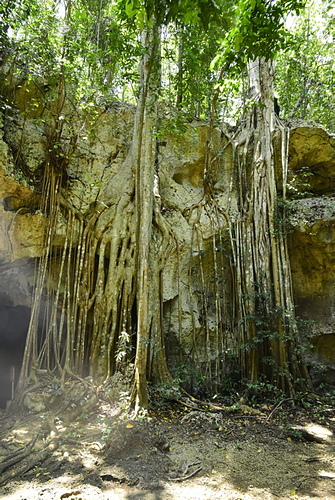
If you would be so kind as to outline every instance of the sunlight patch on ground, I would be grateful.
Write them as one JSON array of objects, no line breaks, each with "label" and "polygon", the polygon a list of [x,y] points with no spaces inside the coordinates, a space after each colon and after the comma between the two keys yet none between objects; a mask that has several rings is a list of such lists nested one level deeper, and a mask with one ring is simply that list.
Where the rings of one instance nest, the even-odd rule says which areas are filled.
[{"label": "sunlight patch on ground", "polygon": [[185,484],[177,488],[173,485],[166,485],[166,493],[170,494],[172,499],[195,500],[223,500],[221,499],[230,500],[271,500],[274,498],[271,493],[263,489],[254,487],[249,489],[248,492],[238,491],[234,488],[230,486],[227,482],[223,483],[216,477],[215,481],[208,478],[202,478],[195,484],[189,485]]},{"label": "sunlight patch on ground", "polygon": [[75,486],[70,484],[67,486],[67,482],[71,483],[71,478],[63,476],[57,479],[57,484],[54,484],[53,481],[47,482],[42,486],[31,483],[19,488],[14,492],[8,495],[1,496],[1,499],[6,500],[56,500],[68,498],[72,500],[122,500],[128,498],[123,490],[118,488],[113,491],[103,492],[98,488],[88,485],[81,486],[80,484]]},{"label": "sunlight patch on ground", "polygon": [[18,438],[20,436],[24,436],[28,434],[29,431],[26,429],[17,429],[15,430],[15,434]]},{"label": "sunlight patch on ground", "polygon": [[310,423],[303,427],[303,429],[313,436],[320,439],[324,441],[330,441],[333,435],[333,432],[328,428],[327,427],[312,423]]}]

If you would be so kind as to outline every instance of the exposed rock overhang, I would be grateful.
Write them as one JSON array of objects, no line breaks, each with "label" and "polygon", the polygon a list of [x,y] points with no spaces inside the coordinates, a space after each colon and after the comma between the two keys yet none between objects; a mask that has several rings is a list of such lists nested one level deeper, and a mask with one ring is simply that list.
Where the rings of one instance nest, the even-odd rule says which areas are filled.
[{"label": "exposed rock overhang", "polygon": [[294,184],[298,191],[314,194],[330,194],[334,193],[335,185],[335,134],[330,134],[322,127],[316,124],[307,124],[296,125],[290,129],[289,158],[289,168],[291,175],[289,181]]},{"label": "exposed rock overhang", "polygon": [[[287,197],[290,204],[290,220],[292,232],[289,236],[289,242],[294,291],[299,315],[305,316],[316,321],[315,331],[329,333],[334,332],[335,305],[335,206],[334,187],[335,165],[335,137],[320,126],[299,121],[289,122],[290,131]],[[0,291],[0,305],[7,307],[22,305],[30,307],[34,275],[34,260],[43,254],[43,239],[46,219],[37,207],[36,194],[30,185],[16,175],[11,150],[0,137],[0,281],[6,284]],[[125,106],[114,107],[104,112],[92,136],[81,138],[80,151],[68,173],[71,180],[68,191],[71,201],[83,214],[88,213],[93,203],[110,203],[113,196],[126,188],[127,178],[123,167],[131,139],[133,108]],[[164,214],[174,226],[180,240],[180,247],[185,246],[185,256],[189,250],[189,225],[183,214],[184,210],[201,200],[203,191],[202,181],[207,125],[199,123],[195,125],[188,124],[185,135],[170,137],[159,145],[159,187]],[[224,160],[214,190],[218,202],[224,208],[228,198],[232,205],[234,197],[231,151],[228,146],[224,151]],[[28,127],[27,132],[34,130],[33,147],[26,148],[23,153],[29,156],[27,162],[35,172],[40,164],[43,147],[42,131]],[[175,282],[176,266],[172,257],[166,265],[164,280],[165,285],[164,296],[166,302],[175,298],[178,292]],[[61,247],[65,237],[65,229],[59,220],[55,244]],[[204,217],[201,221],[203,233],[211,237],[211,224]],[[213,146],[218,150],[222,147],[220,130],[215,130]],[[275,147],[277,162],[280,162],[280,140]],[[184,267],[181,272],[188,272],[189,268]],[[12,124],[9,133],[15,133]]]}]

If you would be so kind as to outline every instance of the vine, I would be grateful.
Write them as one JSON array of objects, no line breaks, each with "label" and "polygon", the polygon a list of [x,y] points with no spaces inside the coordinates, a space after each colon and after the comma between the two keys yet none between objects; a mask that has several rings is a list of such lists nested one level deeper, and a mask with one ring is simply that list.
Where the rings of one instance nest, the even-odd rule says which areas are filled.
[{"label": "vine", "polygon": [[[158,49],[151,41],[151,33],[143,32],[143,44],[150,49],[145,53],[142,66],[142,87],[135,115],[133,141],[122,168],[129,182],[125,190],[115,200],[107,186],[102,194],[103,198],[111,201],[95,204],[95,208],[84,215],[68,202],[66,196],[67,166],[77,146],[77,136],[71,136],[64,151],[63,129],[64,119],[47,128],[47,149],[43,185],[42,208],[47,217],[44,246],[45,250],[38,267],[31,319],[20,380],[21,390],[43,370],[51,371],[59,377],[63,387],[68,378],[92,376],[95,381],[106,381],[117,371],[124,371],[130,362],[134,367],[134,382],[132,399],[137,411],[147,405],[146,384],[148,379],[162,384],[171,380],[166,362],[163,329],[162,271],[171,249],[178,246],[173,232],[162,215],[158,179],[153,192],[156,158],[156,144],[153,132],[155,115],[150,87],[151,69]],[[55,235],[60,222],[65,228],[64,242],[61,249],[55,247]],[[65,90],[60,83],[57,116],[61,116],[65,100]],[[40,333],[41,320],[43,324],[42,339]]]}]

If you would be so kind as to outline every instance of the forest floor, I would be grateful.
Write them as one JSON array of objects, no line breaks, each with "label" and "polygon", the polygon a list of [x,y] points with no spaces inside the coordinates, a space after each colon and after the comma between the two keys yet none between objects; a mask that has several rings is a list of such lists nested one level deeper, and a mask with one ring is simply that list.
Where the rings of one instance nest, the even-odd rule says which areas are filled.
[{"label": "forest floor", "polygon": [[20,418],[10,413],[0,419],[0,498],[10,500],[142,500],[203,499],[248,500],[293,499],[298,500],[335,499],[335,394],[328,390],[327,396],[297,400],[285,399],[278,403],[248,406],[242,400],[231,406],[215,403],[207,405],[191,398],[168,402],[157,399],[153,408],[141,421],[129,418],[120,404],[99,400],[88,410],[85,406],[79,415],[68,410],[62,415],[52,412],[28,414]]}]

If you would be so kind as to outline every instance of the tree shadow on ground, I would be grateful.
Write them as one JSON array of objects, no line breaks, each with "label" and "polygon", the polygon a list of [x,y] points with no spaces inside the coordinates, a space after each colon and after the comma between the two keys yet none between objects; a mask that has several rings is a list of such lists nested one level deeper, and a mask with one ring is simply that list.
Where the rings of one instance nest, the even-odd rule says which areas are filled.
[{"label": "tree shadow on ground", "polygon": [[[319,438],[304,431],[316,412],[297,410],[291,407],[284,408],[269,420],[267,410],[254,415],[237,412],[220,411],[216,413],[185,409],[183,414],[171,414],[159,417],[155,415],[144,421],[125,420],[113,406],[103,403],[85,415],[72,420],[70,416],[57,417],[53,439],[57,445],[53,451],[33,464],[32,458],[38,449],[46,445],[50,436],[40,434],[31,455],[25,458],[28,470],[23,470],[0,488],[0,496],[9,500],[57,500],[67,498],[81,500],[93,499],[110,500],[118,499],[133,500],[164,500],[178,498],[245,499],[300,498],[334,498],[334,466],[335,446],[333,437],[335,422],[333,411],[318,412],[318,431],[325,430],[325,434]],[[4,419],[1,423],[2,454],[8,453],[19,442],[21,447],[29,444],[32,434],[36,431],[39,417],[35,416],[35,426],[31,420],[25,425],[8,425]]]}]

